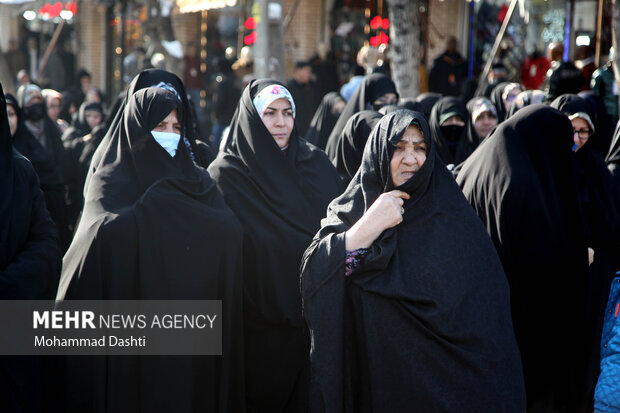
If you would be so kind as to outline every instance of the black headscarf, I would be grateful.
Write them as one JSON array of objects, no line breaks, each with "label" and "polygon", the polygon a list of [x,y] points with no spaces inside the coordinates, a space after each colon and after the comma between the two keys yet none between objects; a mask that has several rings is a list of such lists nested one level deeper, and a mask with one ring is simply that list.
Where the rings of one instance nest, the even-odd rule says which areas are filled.
[{"label": "black headscarf", "polygon": [[301,315],[301,299],[299,291],[299,265],[302,255],[318,229],[329,202],[341,192],[340,179],[324,152],[299,138],[296,129],[292,130],[286,156],[278,146],[261,119],[253,103],[253,98],[265,87],[281,83],[271,80],[253,80],[245,89],[233,118],[225,147],[208,169],[230,207],[236,213],[244,228],[243,264],[244,268],[244,338],[250,345],[246,347],[246,388],[249,410],[266,411],[306,411],[307,403],[309,342],[306,327]]},{"label": "black headscarf", "polygon": [[[313,346],[312,351],[311,411],[386,412],[409,411],[415,405],[425,411],[502,412],[523,412],[525,403],[520,361],[510,318],[508,284],[490,239],[437,154],[427,121],[421,113],[402,110],[385,115],[373,131],[365,149],[362,165],[345,192],[331,203],[321,229],[304,255],[301,280],[305,317],[311,330]],[[345,232],[357,222],[381,194],[392,189],[404,190],[412,197],[404,203],[403,222],[385,231],[372,245],[358,268],[349,277],[345,277]],[[427,143],[427,157],[417,174],[395,189],[390,176],[390,162],[396,145],[410,125],[415,122],[419,124]]]},{"label": "black headscarf", "polygon": [[62,275],[56,299],[134,299],[170,299],[223,300],[223,357],[91,357],[86,364],[79,357],[67,358],[66,379],[58,391],[60,403],[66,403],[65,411],[96,411],[100,409],[120,411],[243,411],[243,374],[241,360],[241,256],[242,230],[232,211],[228,208],[208,174],[192,162],[188,148],[181,141],[173,158],[152,137],[151,130],[173,110],[177,109],[179,118],[183,117],[182,104],[172,92],[153,87],[139,90],[129,98],[123,111],[122,122],[113,134],[87,189],[84,210],[72,244],[64,258]]},{"label": "black headscarf", "polygon": [[[479,143],[479,140],[476,133],[471,134],[471,117],[464,103],[460,98],[452,97],[443,97],[433,107],[429,122],[436,150],[440,158],[447,165],[452,164],[457,165],[462,162],[475,150]],[[463,120],[464,125],[457,139],[451,142],[443,133],[441,124],[442,118],[451,113],[457,114]]]},{"label": "black headscarf", "polygon": [[337,150],[337,156],[333,163],[344,181],[347,185],[356,173],[361,163],[365,146],[371,131],[383,115],[378,112],[370,110],[365,110],[353,115],[346,124],[338,143]]},{"label": "black headscarf", "polygon": [[[60,274],[62,256],[58,231],[47,210],[37,175],[31,163],[13,148],[6,108],[7,100],[0,84],[0,300],[36,300],[53,299]],[[41,399],[41,385],[39,359],[31,357],[0,356],[0,403],[3,411],[13,412],[45,410]]]},{"label": "black headscarf", "polygon": [[102,105],[97,102],[83,102],[77,113],[77,116],[70,127],[66,129],[62,136],[62,140],[66,149],[68,142],[83,136],[91,132],[91,129],[86,119],[86,111],[95,111],[100,112],[103,121],[105,118]]},{"label": "black headscarf", "polygon": [[507,112],[504,105],[503,94],[504,90],[507,86],[511,84],[511,82],[501,82],[494,87],[489,98],[495,106],[497,112],[498,120],[498,124],[502,122],[507,116]]},{"label": "black headscarf", "polygon": [[333,163],[337,155],[337,144],[344,129],[346,123],[352,115],[363,110],[371,109],[370,105],[377,99],[388,93],[394,93],[398,96],[395,84],[390,78],[382,74],[375,73],[367,76],[362,80],[352,97],[349,100],[331,133],[326,144],[326,153]]},{"label": "black headscarf", "polygon": [[427,120],[430,119],[430,115],[433,107],[442,97],[442,95],[438,93],[431,92],[427,92],[421,94],[416,97],[415,101],[419,103],[419,111],[424,114]]},{"label": "black headscarf", "polygon": [[116,112],[110,114],[112,118],[105,135],[98,148],[93,155],[91,165],[86,179],[85,188],[86,190],[91,176],[96,170],[109,143],[117,133],[124,121],[124,109],[132,95],[140,89],[151,87],[160,87],[170,90],[174,90],[175,94],[182,103],[183,118],[179,120],[183,126],[182,141],[187,148],[191,158],[197,165],[206,168],[214,158],[212,151],[206,143],[197,140],[197,123],[193,117],[186,91],[182,82],[175,74],[159,69],[147,69],[138,74],[129,85],[127,91]]},{"label": "black headscarf", "polygon": [[65,203],[64,170],[63,172],[64,151],[60,137],[60,131],[46,115],[43,120],[45,127],[46,140],[48,147],[44,148],[27,127],[24,120],[23,113],[18,104],[17,99],[8,93],[6,99],[7,103],[13,107],[18,117],[18,125],[13,138],[13,145],[19,152],[31,162],[38,176],[41,189],[45,198],[45,204],[59,232],[63,252],[68,247],[70,240],[70,234],[68,229]]},{"label": "black headscarf", "polygon": [[313,117],[306,135],[306,140],[319,148],[324,150],[329,136],[340,115],[336,115],[332,113],[332,109],[337,102],[344,100],[340,94],[336,92],[328,92],[323,98]]},{"label": "black headscarf", "polygon": [[588,399],[585,374],[590,337],[586,326],[588,287],[588,260],[583,218],[581,214],[576,182],[572,127],[568,117],[555,109],[539,104],[524,108],[498,126],[464,164],[457,180],[464,193],[487,228],[498,252],[511,287],[512,314],[516,337],[522,354],[528,402],[530,407],[547,403],[560,411],[590,411],[583,405]]}]

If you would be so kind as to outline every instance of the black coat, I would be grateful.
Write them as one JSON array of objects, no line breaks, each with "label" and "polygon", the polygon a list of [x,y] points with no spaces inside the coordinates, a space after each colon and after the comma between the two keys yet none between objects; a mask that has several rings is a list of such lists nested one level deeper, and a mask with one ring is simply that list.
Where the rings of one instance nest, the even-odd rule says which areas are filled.
[{"label": "black coat", "polygon": [[[424,412],[523,412],[525,404],[521,365],[510,318],[508,283],[490,239],[448,171],[437,155],[427,122],[421,113],[402,110],[385,115],[373,130],[365,149],[362,165],[344,193],[330,204],[327,216],[306,253],[302,265],[302,287],[304,314],[312,333],[312,351],[311,412],[401,412],[414,410]],[[394,189],[405,191],[412,197],[404,203],[403,222],[383,232],[353,274],[345,278],[345,232],[357,222],[381,194]],[[427,159],[415,175],[396,189],[392,183],[389,166],[396,144],[414,120],[419,123],[427,142]]]},{"label": "black coat", "polygon": [[324,216],[328,203],[341,192],[340,180],[335,169],[322,151],[300,138],[295,129],[291,134],[287,152],[283,153],[263,123],[252,102],[253,97],[264,88],[277,82],[269,80],[259,80],[250,82],[244,91],[232,123],[225,147],[208,169],[224,196],[227,203],[240,220],[244,229],[243,263],[244,269],[244,337],[250,345],[245,347],[246,375],[246,388],[249,412],[305,412],[307,408],[310,345],[306,327],[301,314],[301,298],[299,290],[299,266],[303,252],[310,243]]}]

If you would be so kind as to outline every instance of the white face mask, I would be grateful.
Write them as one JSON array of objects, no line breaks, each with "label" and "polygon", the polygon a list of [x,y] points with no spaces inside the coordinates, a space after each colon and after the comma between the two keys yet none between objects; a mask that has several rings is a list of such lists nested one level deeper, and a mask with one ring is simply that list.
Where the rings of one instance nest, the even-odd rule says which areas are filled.
[{"label": "white face mask", "polygon": [[180,138],[180,134],[169,132],[163,132],[151,131],[154,138],[173,158],[176,153]]}]

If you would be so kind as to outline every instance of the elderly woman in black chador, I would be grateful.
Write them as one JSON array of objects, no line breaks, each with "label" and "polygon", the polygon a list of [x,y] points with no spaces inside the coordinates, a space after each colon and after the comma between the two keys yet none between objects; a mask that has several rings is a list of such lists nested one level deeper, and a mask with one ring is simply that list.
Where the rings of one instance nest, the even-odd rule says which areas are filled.
[{"label": "elderly woman in black chador", "polygon": [[299,265],[302,255],[320,226],[320,222],[330,201],[341,193],[340,181],[336,171],[323,152],[299,137],[295,125],[295,104],[288,90],[281,84],[272,80],[257,80],[251,82],[243,92],[222,151],[208,170],[222,192],[227,203],[236,214],[244,228],[243,260],[244,304],[244,340],[251,344],[245,347],[247,404],[249,412],[307,412],[310,343],[301,312],[301,298],[299,290]]},{"label": "elderly woman in black chador", "polygon": [[244,411],[241,335],[241,227],[204,169],[197,167],[191,159],[189,147],[182,143],[183,103],[173,91],[150,86],[136,92],[127,99],[123,112],[123,120],[114,131],[86,190],[84,210],[73,241],[65,257],[57,299],[124,300],[223,300],[223,355],[218,357],[134,357],[126,356],[94,357],[87,363],[76,357],[68,359],[67,374],[58,398],[65,394],[63,411],[198,411],[215,412]]},{"label": "elderly woman in black chador", "polygon": [[409,411],[434,412],[523,412],[525,403],[521,363],[511,323],[508,283],[489,237],[436,152],[427,121],[421,113],[400,109],[384,116],[372,132],[365,150],[362,165],[345,192],[331,203],[321,229],[306,252],[302,264],[302,288],[304,311],[312,336],[311,412],[396,412]]}]

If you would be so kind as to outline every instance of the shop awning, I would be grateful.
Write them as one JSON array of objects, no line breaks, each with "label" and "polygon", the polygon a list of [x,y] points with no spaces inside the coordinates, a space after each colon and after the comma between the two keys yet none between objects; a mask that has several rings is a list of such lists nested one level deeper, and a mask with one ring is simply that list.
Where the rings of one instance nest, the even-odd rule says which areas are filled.
[{"label": "shop awning", "polygon": [[198,12],[202,11],[234,6],[237,4],[237,0],[177,0],[176,3],[181,13],[185,13]]}]

